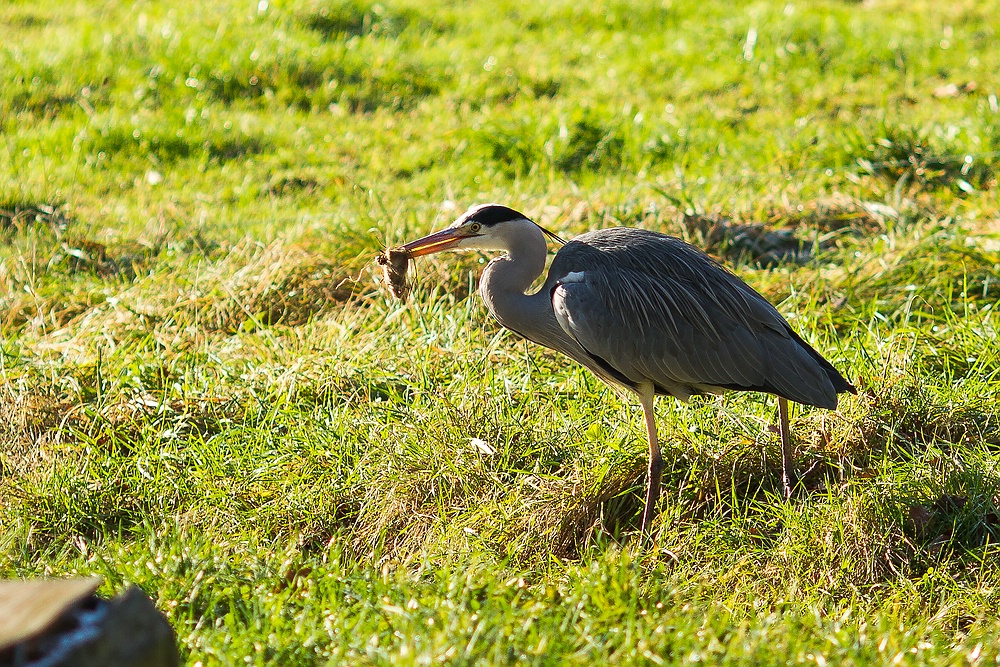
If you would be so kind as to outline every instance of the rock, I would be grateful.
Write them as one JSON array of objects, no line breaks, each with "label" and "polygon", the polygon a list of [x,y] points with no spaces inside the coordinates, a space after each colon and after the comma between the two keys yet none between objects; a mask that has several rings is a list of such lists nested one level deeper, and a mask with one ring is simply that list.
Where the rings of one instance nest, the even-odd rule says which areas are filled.
[{"label": "rock", "polygon": [[109,601],[93,594],[102,582],[100,578],[82,579],[11,581],[0,581],[0,667],[102,667],[112,665],[119,667],[176,667],[179,663],[175,635],[167,620],[140,588],[133,586]]}]

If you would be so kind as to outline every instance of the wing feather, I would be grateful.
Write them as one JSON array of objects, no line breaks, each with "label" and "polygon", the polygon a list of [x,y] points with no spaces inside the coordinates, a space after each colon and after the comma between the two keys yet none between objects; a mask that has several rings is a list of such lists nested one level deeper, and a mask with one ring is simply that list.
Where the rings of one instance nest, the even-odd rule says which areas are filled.
[{"label": "wing feather", "polygon": [[591,355],[611,365],[615,371],[635,384],[652,381],[662,391],[684,398],[694,393],[725,389],[759,390],[775,393],[798,402],[829,407],[836,406],[836,390],[817,354],[797,338],[777,310],[745,283],[699,251],[677,239],[639,229],[612,229],[586,234],[566,244],[554,260],[548,283],[558,324]]}]

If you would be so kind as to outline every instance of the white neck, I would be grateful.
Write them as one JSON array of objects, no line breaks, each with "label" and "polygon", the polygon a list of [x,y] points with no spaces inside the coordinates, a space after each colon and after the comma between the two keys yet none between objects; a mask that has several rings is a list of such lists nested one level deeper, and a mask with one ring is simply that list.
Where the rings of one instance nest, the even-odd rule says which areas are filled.
[{"label": "white neck", "polygon": [[507,251],[504,255],[491,261],[484,271],[480,280],[479,291],[488,309],[502,325],[535,342],[559,349],[565,349],[565,342],[560,347],[559,342],[565,337],[553,315],[550,295],[542,292],[526,295],[527,291],[544,270],[547,252],[545,236],[539,227],[529,220],[503,222],[504,228],[493,235],[492,248]]},{"label": "white neck", "polygon": [[480,283],[480,292],[486,302],[490,303],[489,295],[523,295],[544,270],[547,250],[544,234],[538,226],[529,220],[519,220],[504,223],[494,234],[489,249],[501,250],[507,253],[491,261],[484,271]]}]

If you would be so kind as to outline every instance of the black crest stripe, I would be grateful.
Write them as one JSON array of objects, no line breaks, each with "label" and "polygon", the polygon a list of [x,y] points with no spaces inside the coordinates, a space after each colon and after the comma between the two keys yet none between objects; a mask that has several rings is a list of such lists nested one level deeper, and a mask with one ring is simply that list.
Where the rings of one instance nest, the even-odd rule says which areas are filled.
[{"label": "black crest stripe", "polygon": [[525,215],[508,207],[500,205],[488,205],[479,209],[467,218],[468,221],[477,222],[485,226],[489,226],[517,219],[527,218]]}]

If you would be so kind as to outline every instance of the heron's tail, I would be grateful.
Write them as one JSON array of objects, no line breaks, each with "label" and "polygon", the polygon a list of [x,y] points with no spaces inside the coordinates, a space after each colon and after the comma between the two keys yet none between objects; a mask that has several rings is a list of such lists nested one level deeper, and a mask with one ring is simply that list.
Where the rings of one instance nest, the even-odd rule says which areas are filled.
[{"label": "heron's tail", "polygon": [[830,380],[837,394],[844,393],[856,394],[857,390],[835,367],[818,352],[805,341],[793,330],[789,326],[788,331],[793,340],[803,348],[820,366]]}]

